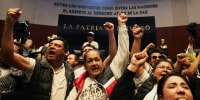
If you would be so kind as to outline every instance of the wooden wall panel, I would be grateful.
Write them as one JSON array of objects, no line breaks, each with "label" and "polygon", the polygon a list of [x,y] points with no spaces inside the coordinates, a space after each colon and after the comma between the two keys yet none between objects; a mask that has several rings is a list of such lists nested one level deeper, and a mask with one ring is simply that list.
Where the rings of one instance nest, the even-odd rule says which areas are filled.
[{"label": "wooden wall panel", "polygon": [[[160,41],[163,37],[166,41],[168,46],[168,55],[174,58],[178,53],[184,52],[184,49],[186,49],[188,45],[189,40],[187,39],[189,39],[189,35],[186,30],[186,26],[187,28],[186,24],[185,26],[180,26],[168,27],[156,28],[156,29],[157,45],[160,46]],[[196,35],[200,36],[200,25],[197,25],[197,32],[198,34]],[[196,47],[195,41],[194,44],[194,49],[198,49]]]},{"label": "wooden wall panel", "polygon": [[177,53],[183,52],[183,50],[187,48],[188,43],[188,39],[187,37],[189,36],[186,31],[186,27],[185,26],[182,26],[178,27],[174,27],[158,28],[156,29],[157,43],[157,44],[159,47],[161,43],[160,42],[160,41],[163,37],[166,41],[168,48],[168,55],[174,58]]},{"label": "wooden wall panel", "polygon": [[30,29],[31,34],[30,37],[33,41],[34,46],[37,48],[47,43],[47,37],[52,35],[53,34],[57,34],[57,28],[56,26],[52,26],[40,25],[31,24],[29,29]]}]

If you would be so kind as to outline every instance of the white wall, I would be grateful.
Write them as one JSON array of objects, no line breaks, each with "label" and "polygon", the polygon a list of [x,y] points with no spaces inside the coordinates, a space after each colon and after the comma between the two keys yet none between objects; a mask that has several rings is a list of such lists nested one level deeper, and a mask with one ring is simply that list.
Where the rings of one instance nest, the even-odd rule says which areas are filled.
[{"label": "white wall", "polygon": [[58,2],[68,4],[82,5],[93,6],[101,6],[114,7],[112,8],[123,6],[128,6],[126,7],[132,6],[156,4],[159,6],[156,8],[142,9],[110,10],[96,10],[98,11],[102,11],[112,12],[114,13],[120,11],[128,12],[129,11],[133,12],[138,11],[144,10],[143,11],[147,10],[149,12],[146,14],[131,14],[127,16],[129,17],[150,16],[155,16],[156,23],[156,27],[166,27],[175,26],[186,25],[190,22],[195,22],[200,23],[200,14],[198,10],[199,9],[200,9],[199,3],[200,5],[200,0],[140,0],[138,1],[132,0],[101,0],[52,0],[1,0],[0,3],[0,20],[5,20],[7,9],[12,8],[16,8],[18,7],[22,9],[23,15],[21,16],[21,20],[28,20],[31,22],[29,23],[47,25],[57,26],[58,20],[58,15],[61,14],[71,15],[84,16],[108,17],[116,17],[116,15],[104,15],[106,16],[100,15],[88,15],[74,14],[61,12],[65,9],[89,11],[94,12],[95,10],[93,9],[84,9],[65,7],[57,6],[59,7],[53,6],[54,2]]},{"label": "white wall", "polygon": [[0,3],[0,18],[1,20],[5,20],[7,11],[9,8],[20,8],[21,6],[20,7],[21,3],[20,5],[21,1],[22,0],[1,0]]},{"label": "white wall", "polygon": [[172,0],[172,5],[173,19],[173,26],[175,26],[184,25],[188,23],[188,20],[187,9],[185,0]]},{"label": "white wall", "polygon": [[186,0],[187,7],[186,5],[187,9],[188,19],[188,22],[198,22],[196,23],[200,24],[200,0]]}]

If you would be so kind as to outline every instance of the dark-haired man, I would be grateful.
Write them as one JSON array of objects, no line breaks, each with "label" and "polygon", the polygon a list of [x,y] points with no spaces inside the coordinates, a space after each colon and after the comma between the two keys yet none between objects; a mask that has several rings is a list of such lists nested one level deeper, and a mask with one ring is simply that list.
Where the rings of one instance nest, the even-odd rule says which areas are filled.
[{"label": "dark-haired man", "polygon": [[149,63],[150,63],[152,67],[154,67],[157,61],[158,62],[160,60],[164,58],[162,54],[162,51],[160,49],[156,48],[152,48],[151,50],[150,48],[149,57]]},{"label": "dark-haired man", "polygon": [[67,57],[67,58],[66,62],[73,67],[74,70],[76,70],[76,66],[78,63],[78,59],[77,55],[73,54],[69,54]]},{"label": "dark-haired man", "polygon": [[[67,63],[73,67],[75,78],[76,80],[82,73],[83,72],[85,71],[84,67],[83,70],[81,67],[83,66],[78,66],[79,62],[77,55],[73,54],[69,54],[67,57],[66,63]],[[82,70],[81,71],[81,69],[82,69]]]},{"label": "dark-haired man", "polygon": [[[66,41],[61,38],[56,38],[54,39],[50,42],[46,52],[46,55],[40,60],[30,58],[26,58],[14,52],[13,45],[13,27],[15,23],[16,22],[17,22],[22,12],[19,8],[13,9],[12,8],[8,10],[4,27],[4,30],[2,38],[1,50],[2,56],[4,61],[12,66],[21,70],[25,72],[27,79],[29,82],[27,90],[27,95],[28,99],[39,100],[64,100],[68,95],[73,86],[74,76],[73,69],[67,64],[63,63],[63,61],[65,54],[67,50]],[[27,98],[22,98],[25,99]]]}]

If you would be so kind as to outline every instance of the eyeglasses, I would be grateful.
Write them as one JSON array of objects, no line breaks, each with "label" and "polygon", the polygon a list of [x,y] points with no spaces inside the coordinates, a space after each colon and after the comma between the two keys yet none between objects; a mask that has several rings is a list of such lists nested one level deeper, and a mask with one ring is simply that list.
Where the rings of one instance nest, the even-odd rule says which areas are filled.
[{"label": "eyeglasses", "polygon": [[174,70],[168,66],[167,67],[163,66],[159,66],[161,67],[155,67],[160,69],[164,69],[167,68],[165,69],[172,71],[170,70]]},{"label": "eyeglasses", "polygon": [[153,59],[158,59],[156,58],[163,59],[163,56],[152,56]]}]

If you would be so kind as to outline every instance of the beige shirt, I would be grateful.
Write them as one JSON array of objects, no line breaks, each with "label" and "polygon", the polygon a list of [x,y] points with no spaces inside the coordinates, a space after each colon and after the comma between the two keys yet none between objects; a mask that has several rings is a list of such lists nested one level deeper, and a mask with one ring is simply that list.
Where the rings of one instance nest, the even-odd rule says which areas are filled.
[{"label": "beige shirt", "polygon": [[75,79],[76,79],[83,73],[86,71],[85,67],[83,66],[79,68],[75,70],[74,69]]}]

